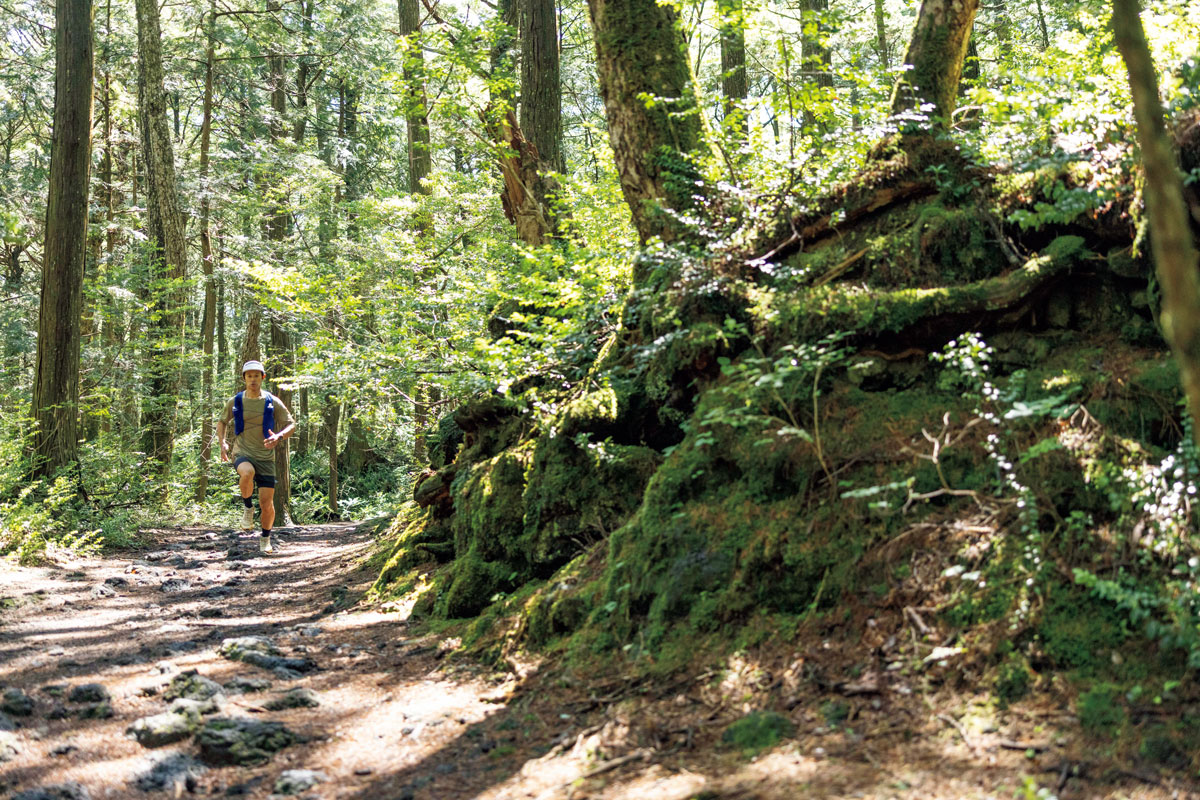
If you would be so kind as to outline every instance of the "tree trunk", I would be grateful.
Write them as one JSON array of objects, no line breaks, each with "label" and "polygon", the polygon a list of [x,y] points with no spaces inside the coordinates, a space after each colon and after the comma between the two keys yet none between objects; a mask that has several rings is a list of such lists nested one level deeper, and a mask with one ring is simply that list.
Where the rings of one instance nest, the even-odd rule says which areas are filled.
[{"label": "tree trunk", "polygon": [[155,0],[136,0],[138,36],[138,88],[143,158],[146,179],[147,243],[151,279],[149,288],[154,309],[153,342],[143,413],[146,452],[157,462],[164,477],[169,470],[175,422],[176,396],[180,382],[180,349],[183,341],[182,284],[186,274],[186,254],[182,216],[179,207],[171,135],[167,115],[167,99],[163,87],[163,71],[158,7]]},{"label": "tree trunk", "polygon": [[91,0],[56,0],[56,38],[55,100],[53,134],[32,414],[35,423],[33,475],[47,475],[76,459],[80,355],[80,320],[87,227],[92,108],[93,41]]},{"label": "tree trunk", "polygon": [[298,390],[298,407],[293,414],[297,421],[296,446],[296,455],[300,459],[307,454],[309,443],[308,419],[309,415],[309,391],[307,387],[303,387]]},{"label": "tree trunk", "polygon": [[553,185],[546,177],[547,168],[539,158],[536,147],[526,139],[516,120],[515,114],[510,108],[498,122],[494,118],[494,111],[489,109],[481,115],[493,140],[508,146],[499,160],[503,184],[501,199],[506,218],[516,227],[518,237],[528,245],[536,247],[546,243],[553,235],[555,224],[546,199]]},{"label": "tree trunk", "polygon": [[[290,382],[293,378],[292,348],[290,334],[277,314],[272,314],[270,323],[271,373],[275,376],[274,393],[289,410],[293,410],[293,393]],[[286,136],[287,93],[284,57],[277,49],[268,53],[269,85],[272,110],[271,137],[278,158]],[[277,263],[285,263],[284,245],[287,238],[290,218],[287,199],[281,186],[282,182],[278,166],[270,172],[268,192],[272,200],[266,224],[272,255]],[[291,525],[293,518],[290,496],[290,442],[284,439],[274,449],[276,481],[273,502],[277,517],[283,527]],[[282,14],[282,6],[279,0],[268,0],[267,11],[274,16]]]},{"label": "tree trunk", "polygon": [[[293,411],[293,394],[292,384],[294,368],[290,333],[283,326],[280,321],[273,317],[270,327],[274,382],[274,393],[290,411]],[[294,517],[290,499],[290,441],[286,439],[277,444],[274,449],[276,480],[274,503],[277,517],[283,527],[291,525]]]},{"label": "tree trunk", "polygon": [[891,57],[887,33],[887,18],[885,6],[885,0],[874,0],[874,12],[876,29],[875,44],[876,55],[883,70],[891,69]]},{"label": "tree trunk", "polygon": [[[800,0],[799,7],[803,21],[801,39],[801,71],[806,82],[822,89],[827,89],[833,87],[833,76],[831,66],[831,51],[825,41],[827,35],[826,30],[825,13],[828,8],[828,0]],[[819,128],[819,132],[828,129],[811,105],[806,105],[803,111],[804,125],[810,128]]]},{"label": "tree trunk", "polygon": [[339,515],[339,476],[337,439],[341,410],[341,403],[331,394],[326,394],[325,403],[322,414],[322,430],[328,452],[329,481],[327,494],[329,511],[333,519],[337,519]]},{"label": "tree trunk", "polygon": [[[702,122],[699,103],[688,62],[686,44],[674,6],[651,0],[588,0],[597,54],[597,69],[619,181],[640,239],[644,242],[656,236],[668,242],[687,236],[687,228],[674,213],[692,207],[697,176],[688,156],[702,145]],[[635,283],[640,283],[646,276],[634,275]]]},{"label": "tree trunk", "polygon": [[833,77],[831,69],[831,50],[825,41],[827,30],[825,15],[828,9],[828,0],[800,0],[799,7],[803,21],[801,40],[801,70],[807,81],[821,88],[833,87]]},{"label": "tree trunk", "polygon": [[720,0],[718,4],[722,79],[723,114],[727,122],[729,132],[740,142],[745,140],[747,130],[745,112],[742,107],[748,95],[748,87],[745,60],[745,29],[744,8],[742,0]]},{"label": "tree trunk", "polygon": [[217,353],[216,364],[218,380],[224,382],[228,373],[228,339],[226,331],[226,289],[224,279],[219,279],[217,283],[217,314],[216,318],[217,336]]},{"label": "tree trunk", "polygon": [[[1141,10],[1139,0],[1114,0],[1112,21],[1116,43],[1127,65],[1139,140],[1146,177],[1144,194],[1150,226],[1150,240],[1163,293],[1161,323],[1178,363],[1189,410],[1193,420],[1200,420],[1200,260],[1190,228],[1178,162],[1164,123],[1164,112],[1159,97],[1156,74],[1139,15]],[[1200,443],[1200,423],[1193,428],[1196,439]]]},{"label": "tree trunk", "polygon": [[[431,171],[430,132],[428,122],[428,105],[425,87],[426,76],[423,52],[421,48],[419,0],[398,0],[399,32],[406,42],[402,71],[406,93],[405,102],[407,137],[409,192],[428,196],[430,189],[423,183]],[[422,231],[431,226],[431,221],[423,216],[418,224]]]},{"label": "tree trunk", "polygon": [[1047,25],[1044,13],[1042,0],[1037,0],[1037,13],[1042,39],[1042,43],[1043,49],[1048,50],[1050,46],[1050,42]]},{"label": "tree trunk", "polygon": [[211,445],[213,436],[214,396],[213,356],[216,308],[216,293],[211,234],[209,176],[209,158],[213,104],[213,74],[215,54],[215,27],[216,13],[215,0],[211,1],[206,28],[207,38],[199,163],[201,190],[200,213],[201,264],[204,277],[204,303],[201,330],[203,359],[202,372],[202,401],[203,405],[200,458],[200,472],[196,489],[196,500],[201,503],[207,496],[209,467],[211,460]]},{"label": "tree trunk", "polygon": [[891,114],[899,116],[918,109],[925,103],[933,106],[928,115],[934,127],[947,128],[955,108],[963,64],[979,0],[923,0],[903,63],[907,70],[897,80],[891,99]]},{"label": "tree trunk", "polygon": [[261,310],[258,304],[252,298],[248,298],[250,306],[245,336],[236,367],[239,375],[243,364],[251,360],[261,361],[260,337],[261,321]]},{"label": "tree trunk", "polygon": [[349,427],[347,435],[347,440],[340,457],[340,461],[344,471],[354,477],[360,476],[373,461],[373,454],[361,416],[347,412]]},{"label": "tree trunk", "polygon": [[543,166],[558,173],[566,172],[562,145],[563,137],[561,102],[560,63],[557,14],[555,0],[524,0],[524,12],[521,16],[521,91],[519,124],[526,137],[534,145]]},{"label": "tree trunk", "polygon": [[[310,58],[302,55],[298,60],[296,83],[296,113],[293,125],[293,141],[297,144],[303,143],[307,126],[308,91],[310,70],[309,65]],[[313,24],[313,13],[315,0],[301,0],[302,29],[306,45],[311,39]]]}]

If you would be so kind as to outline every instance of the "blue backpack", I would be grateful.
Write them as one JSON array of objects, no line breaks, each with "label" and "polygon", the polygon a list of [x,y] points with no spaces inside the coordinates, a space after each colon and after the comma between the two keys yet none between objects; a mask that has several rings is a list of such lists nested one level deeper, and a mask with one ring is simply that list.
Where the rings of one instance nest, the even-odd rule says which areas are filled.
[{"label": "blue backpack", "polygon": [[[274,405],[275,399],[273,395],[265,390],[261,390],[265,401],[262,429],[264,439],[269,436],[274,427]],[[244,420],[243,397],[244,392],[238,392],[233,399],[233,414],[236,434],[242,434],[245,426]]]}]

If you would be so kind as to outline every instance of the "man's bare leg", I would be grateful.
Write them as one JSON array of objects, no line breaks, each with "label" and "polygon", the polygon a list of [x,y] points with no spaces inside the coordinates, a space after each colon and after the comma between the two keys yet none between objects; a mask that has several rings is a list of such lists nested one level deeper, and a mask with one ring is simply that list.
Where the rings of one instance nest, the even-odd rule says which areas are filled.
[{"label": "man's bare leg", "polygon": [[[255,469],[251,463],[244,461],[236,466],[239,478],[239,491],[244,503],[253,496]],[[243,513],[242,530],[250,530],[253,526],[253,508],[247,504]]]},{"label": "man's bare leg", "polygon": [[274,552],[271,540],[271,533],[275,517],[273,502],[274,488],[260,487],[258,491],[261,519],[262,532],[260,540],[260,550],[267,553]]}]

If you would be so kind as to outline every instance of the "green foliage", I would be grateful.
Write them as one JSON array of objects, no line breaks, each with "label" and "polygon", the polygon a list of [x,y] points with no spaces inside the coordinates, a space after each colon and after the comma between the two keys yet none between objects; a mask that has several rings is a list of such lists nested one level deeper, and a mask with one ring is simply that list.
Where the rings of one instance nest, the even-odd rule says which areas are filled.
[{"label": "green foliage", "polygon": [[747,757],[775,746],[782,740],[792,736],[794,732],[794,726],[787,717],[777,712],[769,711],[753,711],[728,726],[722,734],[722,744],[741,751]]},{"label": "green foliage", "polygon": [[1126,712],[1121,703],[1121,689],[1115,685],[1110,683],[1098,683],[1079,696],[1077,703],[1077,711],[1082,729],[1089,734],[1098,738],[1115,739],[1120,735],[1126,720]]},{"label": "green foliage", "polygon": [[1032,687],[1035,678],[1025,658],[1015,651],[1010,653],[998,666],[993,684],[993,692],[1002,706],[1006,706],[1025,697]]}]

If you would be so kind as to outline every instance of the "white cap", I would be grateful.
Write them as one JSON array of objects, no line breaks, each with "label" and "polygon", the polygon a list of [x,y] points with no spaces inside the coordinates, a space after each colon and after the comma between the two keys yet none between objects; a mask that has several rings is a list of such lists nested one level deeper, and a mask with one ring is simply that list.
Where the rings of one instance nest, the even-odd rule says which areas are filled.
[{"label": "white cap", "polygon": [[247,371],[256,370],[263,373],[265,376],[265,367],[260,361],[252,360],[245,363],[242,368],[242,374],[244,375]]}]

